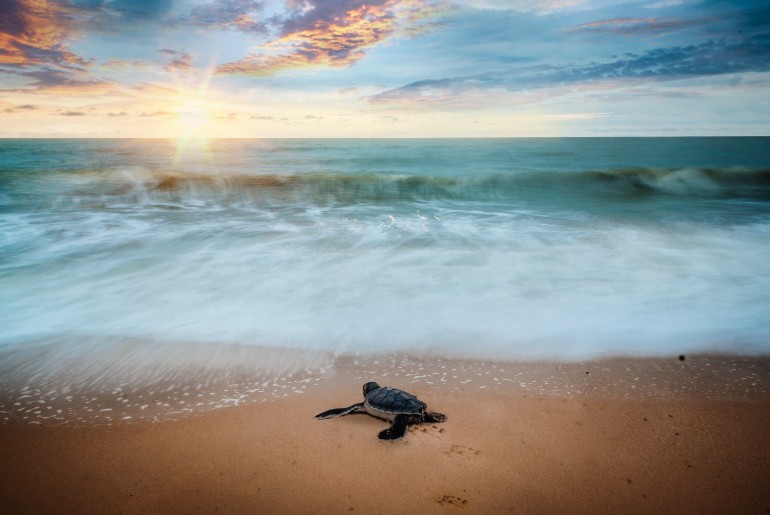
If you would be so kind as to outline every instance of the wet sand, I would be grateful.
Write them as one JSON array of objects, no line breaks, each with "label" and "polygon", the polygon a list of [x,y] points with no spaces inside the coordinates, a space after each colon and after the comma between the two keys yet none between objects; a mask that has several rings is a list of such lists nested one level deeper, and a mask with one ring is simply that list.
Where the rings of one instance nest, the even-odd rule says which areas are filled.
[{"label": "wet sand", "polygon": [[[441,361],[395,358],[342,358],[328,374],[294,394],[159,422],[146,421],[76,426],[32,425],[18,417],[0,425],[0,497],[5,513],[453,513],[559,513],[563,512],[770,513],[770,393],[770,360],[766,358],[688,356],[684,363],[673,358],[530,364]],[[318,412],[359,401],[361,383],[370,379],[411,391],[450,418],[446,423],[414,426],[402,441],[382,442],[375,435],[388,424],[362,414],[320,421],[312,418]]]}]

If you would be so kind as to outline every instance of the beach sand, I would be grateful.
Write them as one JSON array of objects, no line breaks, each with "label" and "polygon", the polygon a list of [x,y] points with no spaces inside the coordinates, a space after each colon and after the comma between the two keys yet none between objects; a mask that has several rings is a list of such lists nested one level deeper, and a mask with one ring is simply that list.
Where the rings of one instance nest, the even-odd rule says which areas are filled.
[{"label": "beach sand", "polygon": [[[696,355],[681,362],[675,357],[655,359],[618,359],[579,363],[513,363],[370,357],[338,359],[333,369],[299,393],[160,422],[144,421],[80,426],[32,425],[13,418],[0,427],[0,496],[3,513],[564,513],[770,513],[770,392],[770,358]],[[314,421],[315,413],[361,401],[361,384],[369,379],[411,391],[450,418],[446,423],[414,426],[402,441],[379,441],[376,436],[388,423],[363,415]]]}]

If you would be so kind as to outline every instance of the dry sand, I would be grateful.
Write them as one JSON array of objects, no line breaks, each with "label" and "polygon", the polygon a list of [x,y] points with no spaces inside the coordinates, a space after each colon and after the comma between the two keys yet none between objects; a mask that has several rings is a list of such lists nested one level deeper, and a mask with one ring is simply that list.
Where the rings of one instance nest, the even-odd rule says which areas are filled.
[{"label": "dry sand", "polygon": [[[737,358],[728,356],[662,360],[620,360],[574,364],[474,364],[484,385],[451,372],[468,364],[442,361],[448,375],[423,376],[395,374],[393,364],[380,360],[340,360],[334,372],[303,392],[270,401],[198,414],[178,420],[75,427],[33,426],[14,419],[0,426],[0,511],[12,513],[512,513],[770,513],[770,396],[767,392],[770,368],[768,358]],[[359,401],[363,379],[408,389],[450,418],[446,423],[414,426],[402,441],[380,442],[375,436],[387,423],[362,415],[318,421],[311,417],[318,412]]]}]

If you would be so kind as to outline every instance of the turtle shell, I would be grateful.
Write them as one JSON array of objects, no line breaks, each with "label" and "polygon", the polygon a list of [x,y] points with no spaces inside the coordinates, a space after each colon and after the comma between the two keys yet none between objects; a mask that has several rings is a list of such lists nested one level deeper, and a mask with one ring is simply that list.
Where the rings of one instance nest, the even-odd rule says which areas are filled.
[{"label": "turtle shell", "polygon": [[377,410],[388,413],[399,414],[420,414],[427,408],[427,404],[420,400],[416,396],[398,389],[387,387],[382,387],[369,392],[366,397],[365,402]]}]

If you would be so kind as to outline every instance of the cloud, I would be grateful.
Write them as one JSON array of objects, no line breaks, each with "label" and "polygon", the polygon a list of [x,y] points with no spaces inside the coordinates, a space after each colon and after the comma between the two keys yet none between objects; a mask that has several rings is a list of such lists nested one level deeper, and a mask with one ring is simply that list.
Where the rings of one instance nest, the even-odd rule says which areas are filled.
[{"label": "cloud", "polygon": [[126,69],[147,70],[153,70],[157,71],[161,69],[170,72],[188,72],[194,70],[195,55],[189,52],[183,51],[178,51],[164,48],[157,51],[162,55],[162,62],[139,59],[110,59],[100,64],[100,68],[107,70],[122,70]]},{"label": "cloud", "polygon": [[417,104],[430,105],[463,101],[471,103],[484,99],[488,92],[520,92],[546,88],[596,84],[618,85],[630,81],[654,81],[755,71],[770,71],[770,34],[760,34],[746,39],[734,41],[720,40],[682,47],[659,48],[639,54],[629,54],[611,61],[562,66],[544,65],[519,68],[470,76],[419,81],[369,97],[369,102],[377,104]]},{"label": "cloud", "polygon": [[175,113],[167,111],[157,110],[159,111],[149,112],[142,112],[137,116],[144,117],[158,117],[173,116]]},{"label": "cloud", "polygon": [[315,66],[332,67],[346,67],[364,58],[368,50],[398,33],[408,34],[413,33],[426,25],[426,21],[448,5],[442,0],[320,0],[300,2],[292,0],[286,3],[292,10],[289,15],[279,23],[281,37],[267,42],[243,59],[222,65],[216,70],[220,73],[268,75],[284,69]]},{"label": "cloud", "polygon": [[182,92],[178,88],[161,84],[141,82],[133,85],[131,88],[134,92],[148,98],[154,98],[172,96],[170,97],[178,96]]},{"label": "cloud", "polygon": [[586,0],[468,0],[462,4],[476,9],[493,10],[511,10],[521,12],[541,12],[546,13],[566,9],[584,4]]},{"label": "cloud", "polygon": [[77,6],[65,0],[0,0],[0,72],[14,75],[28,80],[28,85],[20,90],[62,94],[98,94],[114,90],[115,84],[110,81],[90,77],[87,70],[93,62],[73,52],[67,47],[67,41],[80,37],[82,33],[80,12]]},{"label": "cloud", "polygon": [[66,6],[51,0],[0,0],[0,64],[22,65],[24,66],[46,64],[64,67],[74,67],[89,64],[86,59],[70,51],[64,42],[74,37],[76,31],[74,21]]},{"label": "cloud", "polygon": [[61,94],[94,94],[105,93],[113,90],[117,87],[113,82],[99,79],[90,79],[83,70],[64,70],[47,67],[42,67],[35,70],[6,69],[2,72],[17,75],[31,80],[30,87],[25,89],[41,92]]},{"label": "cloud", "polygon": [[209,0],[206,4],[198,1],[158,0],[59,0],[61,4],[65,4],[83,27],[89,30],[113,35],[135,35],[138,30],[145,34],[149,32],[161,32],[169,28],[186,29],[193,28],[198,29],[227,28],[252,33],[265,31],[265,25],[261,22],[260,17],[264,2],[257,0]]},{"label": "cloud", "polygon": [[247,32],[255,32],[260,33],[266,31],[266,25],[259,19],[264,6],[264,2],[253,0],[222,0],[196,6],[189,12],[187,19],[189,23],[205,27],[222,27]]},{"label": "cloud", "polygon": [[649,9],[659,9],[666,8],[683,4],[684,0],[661,0],[645,5],[642,7]]},{"label": "cloud", "polygon": [[167,59],[164,65],[164,70],[171,72],[187,72],[194,69],[193,62],[194,62],[194,58],[193,54],[183,51],[176,51],[168,49],[161,49],[159,52]]},{"label": "cloud", "polygon": [[3,111],[5,113],[12,113],[20,111],[27,111],[36,110],[40,107],[30,104],[23,104],[21,105],[17,105],[5,108]]},{"label": "cloud", "polygon": [[574,26],[570,31],[574,33],[612,33],[622,35],[645,35],[651,33],[658,33],[676,30],[691,25],[693,21],[688,21],[670,18],[613,18]]},{"label": "cloud", "polygon": [[149,69],[157,66],[157,63],[139,59],[110,59],[100,64],[101,68],[117,70],[132,68],[137,69]]},{"label": "cloud", "polygon": [[128,113],[124,111],[122,111],[115,113],[116,112],[111,112],[107,113],[107,116],[112,117],[119,117],[128,116]]},{"label": "cloud", "polygon": [[83,116],[87,116],[87,113],[86,113],[82,111],[67,111],[58,113],[61,116],[76,117]]},{"label": "cloud", "polygon": [[336,20],[344,23],[348,12],[360,10],[369,6],[383,8],[387,8],[388,4],[395,4],[390,0],[338,0],[288,0],[285,5],[289,10],[288,15],[280,21],[282,34],[287,35],[307,30],[312,30]]},{"label": "cloud", "polygon": [[[702,0],[697,10],[689,11],[690,17],[680,9],[673,10],[678,14],[686,17],[615,17],[572,26],[567,32],[578,34],[596,34],[623,35],[627,36],[657,34],[691,28],[700,28],[700,33],[712,38],[745,36],[765,32],[770,25],[770,7],[751,1],[728,3],[720,1]],[[663,8],[679,4],[662,4],[654,7]],[[651,8],[650,4],[643,8]]]},{"label": "cloud", "polygon": [[250,119],[257,120],[271,120],[275,118],[273,116],[263,115],[254,115],[250,117]]},{"label": "cloud", "polygon": [[361,90],[359,87],[355,86],[347,86],[349,87],[340,88],[337,92],[338,94],[343,95],[354,94],[358,94]]}]

